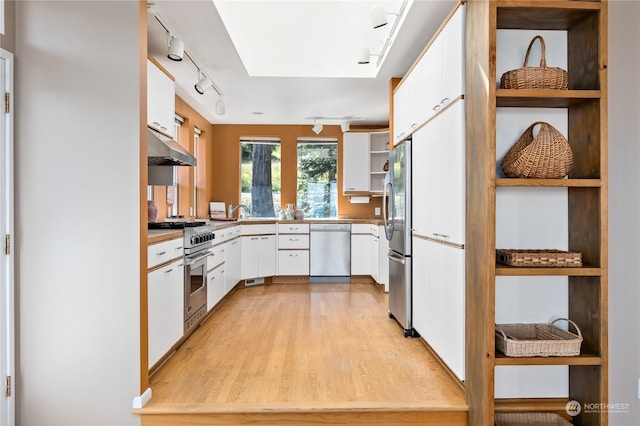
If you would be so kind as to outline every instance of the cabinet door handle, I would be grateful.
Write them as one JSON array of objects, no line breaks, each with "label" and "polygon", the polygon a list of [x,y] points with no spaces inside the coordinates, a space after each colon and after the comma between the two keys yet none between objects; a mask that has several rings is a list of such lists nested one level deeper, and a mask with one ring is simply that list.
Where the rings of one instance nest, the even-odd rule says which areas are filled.
[{"label": "cabinet door handle", "polygon": [[169,273],[173,271],[173,268],[169,268],[171,269],[165,270],[165,273]]},{"label": "cabinet door handle", "polygon": [[439,237],[445,238],[449,238],[450,236],[446,234],[432,233],[432,235]]},{"label": "cabinet door handle", "polygon": [[289,238],[289,241],[298,241],[298,238]]},{"label": "cabinet door handle", "polygon": [[289,257],[298,257],[298,254],[289,254]]},{"label": "cabinet door handle", "polygon": [[257,240],[260,238],[256,237],[252,237],[249,239],[253,240]]},{"label": "cabinet door handle", "polygon": [[153,121],[153,125],[158,128],[162,127],[161,126],[159,122],[155,121]]},{"label": "cabinet door handle", "polygon": [[449,98],[447,97],[446,97],[442,99],[440,103],[443,105],[449,102]]},{"label": "cabinet door handle", "polygon": [[166,253],[166,251],[161,251],[163,252],[159,252],[155,255],[160,256],[165,255]]},{"label": "cabinet door handle", "polygon": [[262,241],[263,240],[269,239],[269,237],[261,237]]},{"label": "cabinet door handle", "polygon": [[411,126],[412,129],[415,129],[417,127],[417,123],[412,123]]},{"label": "cabinet door handle", "polygon": [[440,105],[439,103],[437,106],[436,104],[433,108],[434,112],[435,111],[439,110],[441,106]]},{"label": "cabinet door handle", "polygon": [[234,245],[237,244],[238,241],[236,241],[238,240],[234,241],[230,244]]},{"label": "cabinet door handle", "polygon": [[181,247],[176,247],[175,250],[183,250],[183,246],[179,246]]}]

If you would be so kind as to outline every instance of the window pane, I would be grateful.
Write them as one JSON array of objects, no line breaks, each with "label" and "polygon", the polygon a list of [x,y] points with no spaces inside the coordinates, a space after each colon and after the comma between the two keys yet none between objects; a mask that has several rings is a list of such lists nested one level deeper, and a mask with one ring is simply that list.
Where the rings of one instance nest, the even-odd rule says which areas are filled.
[{"label": "window pane", "polygon": [[297,209],[304,211],[305,217],[314,218],[324,218],[337,217],[337,143],[329,142],[298,142],[297,151]]},{"label": "window pane", "polygon": [[242,213],[257,217],[276,217],[276,213],[280,210],[281,168],[280,144],[276,142],[253,142],[241,141],[241,197]]}]

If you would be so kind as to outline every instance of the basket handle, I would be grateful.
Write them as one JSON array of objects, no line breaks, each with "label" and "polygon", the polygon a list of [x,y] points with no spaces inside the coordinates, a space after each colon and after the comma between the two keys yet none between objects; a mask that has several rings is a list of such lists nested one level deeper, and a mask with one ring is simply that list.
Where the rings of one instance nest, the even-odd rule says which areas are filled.
[{"label": "basket handle", "polygon": [[577,332],[579,337],[582,338],[581,330],[580,329],[575,322],[567,318],[558,318],[550,322],[551,326],[552,325],[557,321],[562,320],[566,321],[570,324],[575,328]]},{"label": "basket handle", "polygon": [[540,67],[545,68],[547,67],[546,62],[546,48],[544,40],[542,36],[536,35],[531,41],[528,47],[525,57],[524,63],[523,67],[527,67],[529,57],[532,47],[536,40],[540,41],[541,48],[541,52]]}]

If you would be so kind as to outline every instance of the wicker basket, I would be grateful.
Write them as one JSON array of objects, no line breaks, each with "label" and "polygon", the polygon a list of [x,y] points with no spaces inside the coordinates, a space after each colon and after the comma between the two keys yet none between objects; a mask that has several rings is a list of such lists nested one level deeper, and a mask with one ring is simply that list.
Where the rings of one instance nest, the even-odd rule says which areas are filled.
[{"label": "wicker basket", "polygon": [[[565,318],[558,318],[547,324],[496,324],[495,339],[497,349],[509,357],[559,356],[578,356],[583,338],[580,330],[574,322]],[[571,333],[555,326],[554,323],[560,320],[567,321],[576,329],[578,334]]]},{"label": "wicker basket", "polygon": [[[566,90],[568,86],[568,76],[566,70],[556,67],[546,67],[546,48],[544,40],[542,36],[538,35],[533,38],[528,47],[525,58],[523,67],[508,71],[502,75],[501,80],[500,87],[504,89],[557,89]],[[540,41],[541,47],[541,58],[539,67],[532,67],[528,66],[528,61],[531,49],[536,40]]]},{"label": "wicker basket", "polygon": [[551,249],[496,249],[496,258],[497,262],[511,266],[522,267],[578,267],[582,266],[582,255],[578,252],[573,252]]},{"label": "wicker basket", "polygon": [[495,413],[495,425],[500,426],[571,426],[571,423],[558,414],[541,412],[542,413]]},{"label": "wicker basket", "polygon": [[[502,162],[502,169],[507,177],[530,178],[562,178],[568,174],[573,165],[573,155],[570,145],[563,135],[550,124],[543,122],[534,122],[527,128],[506,154]],[[533,131],[536,125],[541,125],[538,133],[534,138]]]}]

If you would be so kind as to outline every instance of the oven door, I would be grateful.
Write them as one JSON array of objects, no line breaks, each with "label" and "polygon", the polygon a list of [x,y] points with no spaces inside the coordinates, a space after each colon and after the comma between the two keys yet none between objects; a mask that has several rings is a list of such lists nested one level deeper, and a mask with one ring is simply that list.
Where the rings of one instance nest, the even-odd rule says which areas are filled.
[{"label": "oven door", "polygon": [[185,321],[195,314],[203,307],[206,313],[207,289],[207,258],[211,255],[211,251],[205,250],[187,257],[186,259],[185,278]]}]

